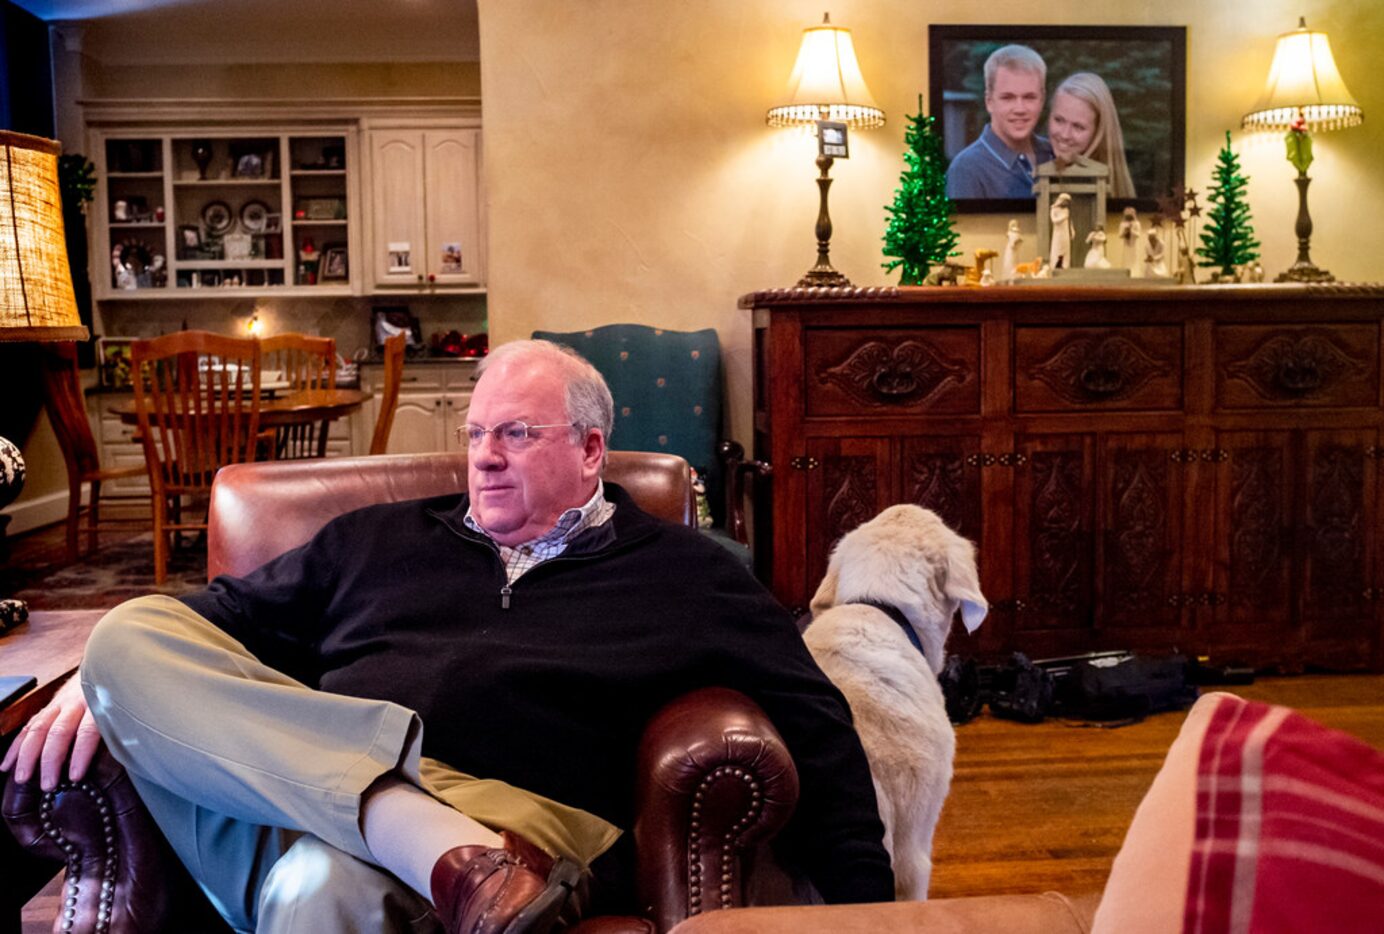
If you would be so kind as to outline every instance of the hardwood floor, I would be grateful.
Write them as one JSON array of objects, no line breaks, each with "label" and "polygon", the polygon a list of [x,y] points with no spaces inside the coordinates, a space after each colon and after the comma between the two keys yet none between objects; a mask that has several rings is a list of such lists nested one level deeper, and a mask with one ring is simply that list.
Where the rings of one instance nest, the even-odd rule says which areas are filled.
[{"label": "hardwood floor", "polygon": [[[1026,726],[985,716],[958,728],[955,775],[934,842],[933,898],[1056,890],[1070,895],[1100,890],[1136,808],[1157,773],[1186,713],[1158,714],[1138,724],[1112,729],[1071,726],[1056,721]],[[1291,706],[1315,720],[1384,748],[1384,675],[1305,675],[1261,679],[1251,685],[1216,688],[1248,698]]]},{"label": "hardwood floor", "polygon": [[[1135,809],[1155,776],[1185,714],[1158,714],[1139,724],[1113,729],[1074,726],[1060,722],[1026,725],[995,719],[987,714],[959,728],[955,776],[934,845],[933,898],[1056,890],[1072,895],[1101,890]],[[1254,685],[1219,688],[1248,698],[1290,706],[1321,722],[1384,748],[1384,675],[1306,675],[1260,679]],[[58,888],[52,886],[29,904],[24,913],[24,934],[48,932],[59,907]],[[43,561],[52,558],[54,543],[46,530],[12,542],[11,561]]]}]

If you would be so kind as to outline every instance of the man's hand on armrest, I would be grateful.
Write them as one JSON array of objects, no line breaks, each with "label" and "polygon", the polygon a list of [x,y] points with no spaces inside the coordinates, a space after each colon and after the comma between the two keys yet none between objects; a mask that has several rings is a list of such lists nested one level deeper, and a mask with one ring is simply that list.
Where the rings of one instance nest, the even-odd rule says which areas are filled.
[{"label": "man's hand on armrest", "polygon": [[40,776],[40,787],[45,791],[54,790],[61,779],[63,763],[69,760],[68,776],[71,781],[79,781],[84,775],[101,743],[99,732],[82,692],[79,676],[72,676],[56,693],[51,702],[31,718],[12,743],[0,767],[0,771],[13,771],[15,781],[28,782],[37,768]]}]

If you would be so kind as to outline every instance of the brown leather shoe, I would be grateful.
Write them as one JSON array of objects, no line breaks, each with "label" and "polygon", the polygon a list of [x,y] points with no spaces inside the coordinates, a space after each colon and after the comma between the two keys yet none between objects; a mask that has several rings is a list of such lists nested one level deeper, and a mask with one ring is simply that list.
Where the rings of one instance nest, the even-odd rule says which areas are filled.
[{"label": "brown leather shoe", "polygon": [[546,934],[557,925],[580,879],[580,869],[568,859],[554,859],[520,836],[505,831],[501,833],[503,847],[459,846],[443,854],[433,868],[430,881],[435,909],[449,934]]}]

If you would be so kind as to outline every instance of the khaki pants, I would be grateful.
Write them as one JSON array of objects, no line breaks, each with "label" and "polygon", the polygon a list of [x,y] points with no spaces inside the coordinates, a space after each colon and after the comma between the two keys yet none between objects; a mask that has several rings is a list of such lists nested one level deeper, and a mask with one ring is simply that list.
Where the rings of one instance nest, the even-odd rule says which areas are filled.
[{"label": "khaki pants", "polygon": [[614,842],[621,831],[595,816],[498,781],[477,779],[420,756],[423,726],[416,714],[397,704],[318,692],[258,662],[242,645],[178,601],[156,595],[127,602],[105,616],[91,635],[81,669],[83,691],[112,754],[125,766],[156,822],[218,910],[237,930],[367,932],[437,930],[426,901],[374,865],[360,830],[360,797],[378,777],[394,771],[487,826],[517,832],[549,852],[588,865]]}]

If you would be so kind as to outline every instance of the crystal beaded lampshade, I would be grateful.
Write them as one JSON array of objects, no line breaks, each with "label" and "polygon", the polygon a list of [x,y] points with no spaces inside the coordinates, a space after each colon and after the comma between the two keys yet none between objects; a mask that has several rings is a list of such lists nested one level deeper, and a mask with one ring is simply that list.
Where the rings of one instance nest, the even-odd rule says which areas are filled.
[{"label": "crystal beaded lampshade", "polygon": [[1241,122],[1244,129],[1287,131],[1301,116],[1308,131],[1331,130],[1359,125],[1363,120],[1363,111],[1346,87],[1334,60],[1326,33],[1308,30],[1303,19],[1298,28],[1279,36],[1263,95]]},{"label": "crystal beaded lampshade", "polygon": [[85,340],[89,334],[81,322],[73,291],[66,250],[57,165],[61,146],[56,141],[0,130],[0,340],[13,341]]},{"label": "crystal beaded lampshade", "polygon": [[788,127],[814,123],[820,120],[842,122],[854,128],[878,128],[885,124],[885,114],[876,104],[862,76],[849,30],[831,25],[825,16],[823,24],[804,29],[798,56],[787,86],[787,103],[773,107],[767,113],[767,123],[774,127]]}]

